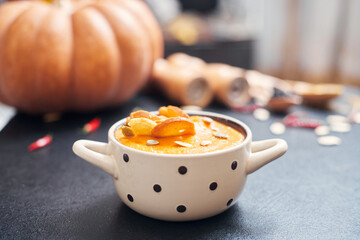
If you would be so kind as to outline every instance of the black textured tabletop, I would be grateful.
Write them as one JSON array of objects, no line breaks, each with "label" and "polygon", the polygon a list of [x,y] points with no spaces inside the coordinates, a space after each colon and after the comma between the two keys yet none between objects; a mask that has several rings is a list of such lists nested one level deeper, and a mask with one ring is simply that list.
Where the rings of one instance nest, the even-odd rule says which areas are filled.
[{"label": "black textured tabletop", "polygon": [[[113,123],[126,116],[137,106],[147,110],[157,110],[159,106],[164,105],[164,100],[144,94],[134,98],[125,105],[115,109],[89,114],[65,114],[58,122],[46,123],[39,117],[17,114],[0,134],[0,239],[360,239],[360,125],[353,125],[351,132],[333,134],[342,138],[341,146],[328,147],[320,146],[317,142],[317,137],[311,129],[287,128],[285,134],[279,136],[288,142],[289,148],[285,155],[248,176],[245,188],[237,204],[218,216],[198,221],[177,223],[155,220],[136,213],[123,204],[116,193],[111,177],[99,169],[76,156],[72,151],[72,142],[82,138],[106,142],[107,138],[107,130]],[[283,116],[273,114],[268,121],[262,122],[254,119],[252,114],[236,112],[217,104],[212,104],[207,110],[232,116],[245,122],[252,130],[254,140],[274,138],[269,129],[270,124]],[[31,152],[26,149],[30,143],[48,133],[53,134],[53,142],[47,147]],[[102,124],[96,132],[86,135],[81,132],[81,127],[95,116],[102,118]],[[310,117],[324,120],[332,112],[312,109],[301,106],[291,111],[306,111]],[[359,91],[353,91],[352,94],[359,95]]]}]

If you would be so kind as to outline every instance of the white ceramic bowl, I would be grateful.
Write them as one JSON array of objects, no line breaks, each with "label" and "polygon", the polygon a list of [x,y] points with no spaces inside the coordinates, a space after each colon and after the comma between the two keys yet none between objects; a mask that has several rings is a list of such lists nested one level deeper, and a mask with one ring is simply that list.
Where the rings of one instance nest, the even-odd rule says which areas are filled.
[{"label": "white ceramic bowl", "polygon": [[197,154],[182,155],[178,154],[158,154],[137,150],[123,145],[116,140],[114,134],[116,129],[125,123],[126,119],[121,120],[113,125],[108,131],[108,143],[104,143],[86,140],[79,140],[74,143],[73,148],[74,153],[89,162],[102,169],[113,177],[115,187],[122,201],[132,209],[141,214],[157,219],[173,221],[184,221],[202,219],[221,213],[236,203],[244,186],[247,175],[255,171],[264,165],[284,154],[287,149],[287,143],[281,139],[271,139],[262,141],[252,142],[252,134],[249,128],[241,121],[224,115],[200,111],[187,111],[191,115],[207,116],[240,130],[246,134],[245,140],[237,145],[219,151]]}]

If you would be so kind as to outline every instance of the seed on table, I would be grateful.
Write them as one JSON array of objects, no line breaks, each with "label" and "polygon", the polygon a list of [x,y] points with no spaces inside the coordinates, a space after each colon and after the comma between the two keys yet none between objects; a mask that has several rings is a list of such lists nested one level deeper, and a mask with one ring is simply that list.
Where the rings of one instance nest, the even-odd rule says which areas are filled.
[{"label": "seed on table", "polygon": [[358,124],[360,124],[360,112],[356,112],[358,113],[355,113],[354,118],[354,122]]},{"label": "seed on table", "polygon": [[321,136],[329,134],[330,130],[328,126],[323,125],[316,127],[314,130],[315,134],[319,136]]},{"label": "seed on table", "polygon": [[146,144],[149,146],[154,146],[159,144],[160,143],[156,140],[150,139],[151,140],[147,140]]},{"label": "seed on table", "polygon": [[327,115],[326,121],[330,124],[338,123],[342,123],[347,122],[347,118],[345,116],[339,115],[329,115],[328,117]]},{"label": "seed on table", "polygon": [[273,134],[278,135],[280,135],[284,133],[286,128],[285,129],[285,125],[279,122],[276,122],[270,125],[270,130]]},{"label": "seed on table", "polygon": [[190,144],[185,142],[179,141],[175,141],[173,142],[180,146],[185,147],[192,147],[194,146]]},{"label": "seed on table", "polygon": [[203,141],[199,144],[202,146],[207,146],[211,144],[212,142],[208,140],[204,140],[206,141]]},{"label": "seed on table", "polygon": [[217,133],[219,132],[215,133],[214,132],[214,136],[218,138],[224,139],[228,139],[230,137],[228,135],[221,133]]},{"label": "seed on table", "polygon": [[317,140],[320,145],[329,146],[340,145],[341,143],[341,139],[339,137],[333,136],[322,136],[324,137],[319,137]]},{"label": "seed on table", "polygon": [[334,123],[330,125],[330,130],[334,132],[338,132],[343,133],[350,132],[351,128],[351,125],[349,123],[343,122],[337,122],[339,123]]},{"label": "seed on table", "polygon": [[267,110],[263,108],[259,108],[257,109],[253,112],[254,117],[258,120],[263,121],[264,121],[268,120],[270,116],[270,112]]}]

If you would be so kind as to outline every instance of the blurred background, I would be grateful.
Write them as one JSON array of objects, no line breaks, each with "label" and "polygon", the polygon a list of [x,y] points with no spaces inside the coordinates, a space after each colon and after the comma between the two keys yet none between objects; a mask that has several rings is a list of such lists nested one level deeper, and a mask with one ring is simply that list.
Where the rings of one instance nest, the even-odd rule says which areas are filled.
[{"label": "blurred background", "polygon": [[[360,29],[358,25],[360,21],[360,1],[356,0],[244,0],[166,0],[145,0],[152,10],[160,23],[164,34],[166,47],[165,55],[180,51],[196,56],[201,56],[208,62],[218,61],[246,68],[254,68],[269,74],[286,79],[301,80],[312,82],[333,82],[350,84],[360,86]],[[0,0],[1,4],[7,0]]]},{"label": "blurred background", "polygon": [[178,51],[182,51],[194,56],[201,56],[205,61],[214,62],[222,62],[241,67],[257,69],[265,73],[285,79],[302,80],[315,83],[326,82],[360,85],[360,29],[358,25],[360,21],[360,1],[356,0],[267,0],[199,0],[195,1],[187,0],[145,0],[161,24],[165,39],[165,56]]},{"label": "blurred background", "polygon": [[[69,110],[97,110],[108,106],[125,103],[148,83],[156,83],[173,103],[179,105],[194,105],[205,107],[215,98],[229,107],[239,107],[251,102],[271,108],[269,101],[276,97],[285,96],[301,95],[303,102],[307,102],[306,97],[315,105],[326,106],[330,99],[337,97],[342,93],[342,85],[360,86],[360,6],[360,0],[196,0],[147,0],[139,1],[123,0],[121,4],[130,12],[139,11],[137,21],[143,24],[139,29],[146,30],[146,35],[137,39],[127,32],[122,37],[133,38],[129,41],[145,42],[149,40],[154,59],[145,66],[144,82],[138,81],[136,75],[142,66],[138,61],[128,60],[121,63],[109,57],[102,64],[95,53],[91,63],[87,57],[79,61],[80,65],[72,64],[71,69],[88,64],[88,68],[71,70],[85,75],[83,84],[88,87],[77,92],[67,88],[63,77],[50,79],[57,74],[45,75],[46,69],[41,64],[29,75],[26,71],[26,66],[30,66],[36,57],[51,55],[52,47],[27,57],[23,64],[16,60],[10,61],[16,52],[23,57],[22,39],[29,31],[18,31],[18,27],[4,29],[4,36],[13,29],[16,34],[7,36],[8,41],[1,41],[9,53],[3,52],[0,64],[1,89],[6,95],[4,103],[15,107],[20,111],[37,113],[58,112]],[[98,72],[105,71],[103,66],[117,66],[129,64],[134,68],[125,67],[121,75],[134,77],[115,78],[123,85],[134,89],[128,92],[126,88],[119,88],[119,93],[114,94],[110,77],[101,78]],[[108,3],[76,0],[42,0],[49,3],[49,8],[61,6],[72,13],[85,6],[91,9]],[[100,25],[93,35],[86,31],[78,38],[92,46],[102,43],[97,38],[110,41],[112,36],[101,33],[109,24]],[[19,87],[32,86],[34,80],[42,82],[44,91],[40,93],[48,96],[45,101],[37,101],[36,93],[28,94],[27,90],[20,93],[13,82],[20,82]],[[64,87],[64,101],[59,100],[44,85],[48,82]],[[280,103],[276,102],[278,110],[286,110],[302,101],[288,98]],[[45,64],[52,59],[60,62],[64,53],[60,52],[44,60],[44,66],[51,68],[51,64]],[[109,88],[100,93],[97,87],[91,88],[91,82],[103,85],[109,84]],[[30,17],[21,23],[25,30],[32,20],[35,27],[37,19]],[[180,55],[169,60],[174,53],[184,53],[201,59],[184,58]],[[122,90],[128,94],[120,101],[113,100]],[[73,101],[67,105],[63,102],[74,92]],[[110,55],[117,50],[110,44],[106,44]],[[1,23],[14,22],[4,14]],[[72,30],[78,32],[87,27],[82,26]],[[68,9],[64,2],[77,6]],[[148,12],[147,5],[153,13],[157,21]],[[207,63],[224,63],[220,67]],[[122,26],[117,18],[113,25]],[[131,56],[135,59],[136,53],[127,55],[126,60]],[[102,21],[89,14],[91,20]],[[42,41],[46,43],[51,41],[43,36]],[[93,54],[87,48],[83,54]],[[242,69],[253,69],[259,71],[246,71]],[[61,27],[55,26],[54,29],[61,31]],[[142,55],[146,56],[146,51],[141,50]],[[20,73],[17,79],[13,73]],[[79,83],[83,79],[77,75]],[[303,82],[287,81],[282,80],[294,80]],[[182,62],[178,67],[176,61]],[[64,45],[61,39],[60,47]]]}]

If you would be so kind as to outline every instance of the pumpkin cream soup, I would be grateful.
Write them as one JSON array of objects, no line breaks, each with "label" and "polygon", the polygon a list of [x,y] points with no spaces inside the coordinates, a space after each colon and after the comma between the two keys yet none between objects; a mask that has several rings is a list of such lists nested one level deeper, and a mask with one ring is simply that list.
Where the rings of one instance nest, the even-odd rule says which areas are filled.
[{"label": "pumpkin cream soup", "polygon": [[142,110],[131,113],[124,125],[118,128],[115,132],[115,138],[122,144],[132,148],[144,151],[156,153],[175,154],[195,154],[215,151],[227,148],[240,143],[245,139],[244,134],[231,127],[216,121],[208,117],[198,116],[189,116],[179,108],[172,106],[159,108],[159,116]]}]

